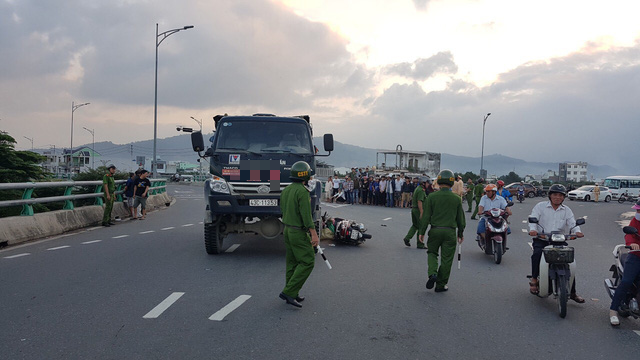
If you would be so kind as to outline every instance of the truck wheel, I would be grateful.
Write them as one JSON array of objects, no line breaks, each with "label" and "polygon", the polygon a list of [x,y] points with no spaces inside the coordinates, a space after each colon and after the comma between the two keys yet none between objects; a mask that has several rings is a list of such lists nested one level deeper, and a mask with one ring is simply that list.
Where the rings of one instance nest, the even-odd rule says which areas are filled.
[{"label": "truck wheel", "polygon": [[219,224],[204,224],[204,230],[205,246],[207,254],[220,254],[222,250],[223,236],[220,232],[220,228]]}]

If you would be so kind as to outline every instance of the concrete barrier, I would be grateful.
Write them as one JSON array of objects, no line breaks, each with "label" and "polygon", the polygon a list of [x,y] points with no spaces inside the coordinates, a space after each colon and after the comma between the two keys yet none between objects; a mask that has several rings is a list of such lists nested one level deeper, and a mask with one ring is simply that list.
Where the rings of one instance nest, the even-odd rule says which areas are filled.
[{"label": "concrete barrier", "polygon": [[[61,234],[71,231],[91,226],[100,225],[104,213],[103,206],[85,206],[70,210],[60,210],[36,214],[32,216],[17,216],[5,218],[0,218],[0,244],[15,245],[24,242]],[[150,196],[147,201],[147,211],[167,206],[164,204],[173,202],[173,198],[165,193]],[[118,216],[122,218],[129,216],[129,212],[123,202],[116,202],[113,208],[112,217]]]}]

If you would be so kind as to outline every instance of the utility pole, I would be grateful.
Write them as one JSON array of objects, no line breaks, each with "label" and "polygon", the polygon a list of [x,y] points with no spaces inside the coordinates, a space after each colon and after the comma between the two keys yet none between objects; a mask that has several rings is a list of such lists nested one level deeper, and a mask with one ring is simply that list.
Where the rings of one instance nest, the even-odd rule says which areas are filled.
[{"label": "utility pole", "polygon": [[77,105],[72,101],[72,106],[71,127],[71,134],[70,155],[70,160],[68,169],[69,171],[69,178],[70,178],[73,171],[73,131],[74,125],[73,127],[74,117],[74,112],[79,108],[86,105],[88,105],[91,103],[85,103]]},{"label": "utility pole", "polygon": [[34,147],[33,142],[33,138],[28,138],[30,137],[23,136],[25,139],[30,140],[31,144],[31,150],[33,153]]},{"label": "utility pole", "polygon": [[89,132],[90,132],[92,136],[92,170],[95,170],[95,163],[94,165],[95,157],[95,134],[94,129],[91,129],[91,130],[85,127],[82,128]]}]

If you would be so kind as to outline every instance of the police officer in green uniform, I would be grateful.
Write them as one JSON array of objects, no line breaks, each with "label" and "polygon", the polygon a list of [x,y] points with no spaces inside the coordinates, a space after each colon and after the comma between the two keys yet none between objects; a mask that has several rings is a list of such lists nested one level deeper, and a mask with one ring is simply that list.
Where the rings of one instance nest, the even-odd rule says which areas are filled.
[{"label": "police officer in green uniform", "polygon": [[116,171],[115,165],[111,164],[107,167],[108,173],[104,175],[103,179],[103,183],[105,202],[104,212],[102,221],[102,225],[107,227],[111,225],[115,225],[115,223],[111,221],[111,215],[115,198],[115,184],[113,176]]},{"label": "police officer in green uniform", "polygon": [[[456,248],[456,238],[459,243],[463,243],[463,234],[465,226],[465,218],[460,197],[451,191],[455,179],[452,171],[444,169],[439,173],[437,180],[440,190],[429,195],[427,199],[423,225],[425,228],[430,225],[427,242],[428,268],[428,280],[426,284],[427,289],[435,288],[436,292],[448,291],[447,285]],[[441,257],[439,267],[438,258],[439,252]]]},{"label": "police officer in green uniform", "polygon": [[471,217],[471,219],[476,220],[476,215],[478,214],[478,210],[479,204],[481,199],[484,194],[484,179],[480,178],[474,188],[474,194],[476,205],[475,204],[475,209]]},{"label": "police officer in green uniform", "polygon": [[310,165],[302,160],[292,164],[290,178],[293,182],[282,191],[280,205],[282,213],[282,221],[285,226],[284,235],[286,250],[286,284],[279,297],[295,307],[303,307],[300,303],[305,299],[298,293],[313,270],[315,261],[314,252],[314,247],[318,246],[319,242],[312,216],[309,190],[305,186],[313,173]]},{"label": "police officer in green uniform", "polygon": [[474,190],[473,181],[469,177],[467,184],[467,190],[466,195],[465,195],[468,206],[468,208],[467,212],[472,212],[472,208],[474,195]]},{"label": "police officer in green uniform", "polygon": [[406,246],[410,246],[410,239],[418,232],[417,241],[417,248],[421,249],[425,249],[424,240],[424,236],[425,232],[421,223],[424,211],[424,203],[427,198],[424,187],[426,183],[421,182],[414,191],[412,199],[412,205],[411,216],[412,224],[407,234],[404,238],[404,242]]}]

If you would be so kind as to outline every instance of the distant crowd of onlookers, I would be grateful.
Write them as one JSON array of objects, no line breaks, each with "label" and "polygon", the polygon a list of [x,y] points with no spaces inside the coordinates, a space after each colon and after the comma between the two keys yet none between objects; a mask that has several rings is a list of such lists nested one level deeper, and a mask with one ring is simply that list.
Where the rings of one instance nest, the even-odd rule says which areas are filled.
[{"label": "distant crowd of onlookers", "polygon": [[[376,175],[367,168],[352,168],[350,173],[346,175],[343,180],[337,177],[329,177],[324,186],[325,198],[326,202],[334,202],[350,204],[359,204],[392,207],[411,207],[412,194],[419,185],[419,180],[417,176],[411,177],[402,174]],[[424,176],[427,182],[426,191],[428,193],[435,191],[431,180]]]}]

